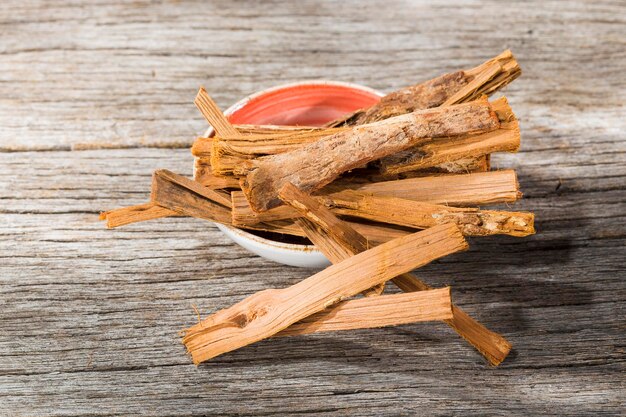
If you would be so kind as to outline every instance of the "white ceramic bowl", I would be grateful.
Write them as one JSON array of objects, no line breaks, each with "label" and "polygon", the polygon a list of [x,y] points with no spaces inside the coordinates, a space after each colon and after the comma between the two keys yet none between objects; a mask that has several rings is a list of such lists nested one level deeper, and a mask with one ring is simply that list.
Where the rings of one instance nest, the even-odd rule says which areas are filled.
[{"label": "white ceramic bowl", "polygon": [[[294,124],[307,125],[316,124],[320,125],[357,109],[375,103],[383,94],[370,88],[354,84],[323,80],[325,81],[311,81],[288,84],[260,91],[239,101],[227,109],[224,113],[235,123],[266,124]],[[330,264],[327,258],[313,245],[292,244],[271,240],[240,229],[220,224],[215,224],[221,231],[236,243],[253,253],[270,260],[287,265],[306,268],[323,268]],[[283,108],[274,113],[272,107],[281,107],[272,102],[273,97],[281,101]],[[204,136],[213,136],[213,129],[209,128]],[[332,94],[332,99],[325,99],[325,93]],[[354,96],[354,102],[350,99]]]}]

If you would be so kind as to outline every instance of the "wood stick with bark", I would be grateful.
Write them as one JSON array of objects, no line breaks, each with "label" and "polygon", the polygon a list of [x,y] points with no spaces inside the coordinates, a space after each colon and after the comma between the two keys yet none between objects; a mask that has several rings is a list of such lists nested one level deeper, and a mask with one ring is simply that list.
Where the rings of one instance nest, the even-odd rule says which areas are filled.
[{"label": "wood stick with bark", "polygon": [[435,289],[418,292],[396,294],[348,300],[342,302],[293,324],[274,336],[291,336],[322,332],[375,328],[419,322],[448,320],[453,318],[449,287]]},{"label": "wood stick with bark", "polygon": [[319,140],[294,151],[247,161],[242,166],[242,173],[247,176],[241,180],[241,186],[252,208],[257,212],[264,211],[281,204],[276,192],[286,183],[291,182],[308,193],[314,191],[331,182],[342,173],[394,153],[401,151],[431,138],[486,132],[497,129],[500,124],[490,104],[485,100],[447,107],[420,111],[388,119],[369,125],[360,126]]},{"label": "wood stick with bark", "polygon": [[[100,220],[107,220],[107,227],[114,228],[134,223],[167,217],[184,216],[189,216],[227,225],[231,225],[230,212],[222,198],[206,190],[197,182],[166,170],[159,170],[153,175],[152,200],[148,203],[106,211],[100,214]],[[351,225],[375,244],[381,244],[393,239],[407,235],[411,231],[382,224],[364,224],[350,222]],[[246,229],[294,236],[305,237],[304,231],[290,220],[279,220],[275,221],[259,222],[253,225],[239,226]]]},{"label": "wood stick with bark", "polygon": [[[291,184],[287,184],[280,191],[281,198],[303,216],[297,221],[312,242],[334,263],[343,260],[368,249],[367,240],[361,236],[345,222],[339,219],[316,200],[299,190]],[[453,305],[453,318],[445,322],[451,327],[464,339],[477,349],[492,365],[497,366],[505,359],[511,348],[511,344],[499,334],[491,331],[465,313],[462,309]],[[407,292],[422,291],[430,289],[427,284],[411,274],[406,273],[393,277],[392,281],[403,291]]]},{"label": "wood stick with bark", "polygon": [[507,50],[499,55],[472,69],[445,74],[428,81],[393,92],[383,97],[379,102],[368,108],[358,110],[341,118],[328,123],[326,127],[352,126],[370,123],[418,110],[461,103],[474,100],[483,95],[489,95],[513,81],[521,74],[521,70],[511,51]]},{"label": "wood stick with bark", "polygon": [[[434,204],[442,204],[452,206],[482,205],[489,204],[514,202],[522,197],[515,172],[511,170],[502,170],[483,173],[414,178],[352,186],[353,190],[347,189],[345,185],[338,185],[334,183],[323,189],[317,199],[329,203],[332,210],[334,198],[340,201],[351,196],[351,190],[374,197],[391,197]],[[232,223],[236,226],[252,225],[263,222],[291,219],[299,217],[299,213],[288,205],[280,206],[261,213],[254,213],[242,191],[232,191],[231,195],[232,201]]]},{"label": "wood stick with bark", "polygon": [[330,267],[290,287],[282,289],[270,289],[259,292],[228,308],[217,312],[184,332],[183,342],[196,364],[210,359],[214,357],[272,336],[293,324],[334,304],[367,289],[384,282],[393,277],[424,265],[434,260],[455,252],[467,249],[467,244],[455,225],[441,225],[436,227],[400,238],[354,256]]},{"label": "wood stick with bark", "polygon": [[[381,99],[378,103],[367,109],[362,109],[327,124],[328,127],[349,126],[371,123],[418,110],[461,103],[477,99],[484,94],[488,95],[507,85],[521,74],[521,70],[511,51],[507,50],[501,54],[472,69],[443,75],[427,82],[391,93]],[[242,139],[240,134],[231,138],[227,135],[214,141],[206,141],[202,138],[198,139],[191,150],[195,156],[212,158],[213,173],[217,175],[232,175],[235,166],[244,159],[289,151],[306,143],[310,143],[327,134],[336,134],[336,131],[313,128],[292,127],[291,135],[282,133],[288,129],[276,126],[251,126],[244,125],[236,127],[238,131],[249,138]],[[442,172],[459,173],[486,170],[488,163],[484,156],[462,160],[459,166],[449,163],[438,168]],[[209,104],[199,108],[205,112],[218,109],[208,97]],[[205,113],[207,120],[226,118]]]},{"label": "wood stick with bark", "polygon": [[335,213],[342,215],[361,218],[379,222],[420,229],[444,223],[453,223],[457,225],[465,236],[486,236],[500,234],[522,237],[534,234],[534,213],[487,210],[480,210],[476,208],[459,208],[420,202],[392,197],[373,196],[356,191],[346,191],[341,193],[341,197],[327,197],[322,199],[325,205],[333,209]]}]

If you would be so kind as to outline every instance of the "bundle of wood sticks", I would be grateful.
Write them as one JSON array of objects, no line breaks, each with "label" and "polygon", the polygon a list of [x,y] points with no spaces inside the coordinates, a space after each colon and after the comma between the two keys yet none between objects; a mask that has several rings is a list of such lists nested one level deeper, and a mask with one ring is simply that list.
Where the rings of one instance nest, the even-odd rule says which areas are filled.
[{"label": "bundle of wood sticks", "polygon": [[[266,289],[211,315],[185,331],[183,341],[195,364],[269,337],[387,326],[424,321],[444,321],[495,366],[503,361],[512,347],[502,336],[489,330],[450,302],[450,288],[433,289],[409,271],[468,247],[465,236],[507,235],[521,237],[535,233],[533,213],[481,209],[485,205],[514,202],[522,197],[514,170],[490,170],[490,153],[517,151],[520,145],[519,124],[505,97],[489,100],[489,96],[517,78],[522,70],[509,50],[472,69],[453,72],[388,94],[376,104],[321,126],[232,125],[203,88],[194,101],[216,134],[196,139],[191,150],[195,158],[194,180],[163,169],[154,173],[149,203],[107,211],[100,215],[110,227],[171,216],[190,216],[254,231],[282,240],[287,236],[312,242],[334,265],[286,289]],[[404,293],[384,294],[386,281],[391,281]]]}]

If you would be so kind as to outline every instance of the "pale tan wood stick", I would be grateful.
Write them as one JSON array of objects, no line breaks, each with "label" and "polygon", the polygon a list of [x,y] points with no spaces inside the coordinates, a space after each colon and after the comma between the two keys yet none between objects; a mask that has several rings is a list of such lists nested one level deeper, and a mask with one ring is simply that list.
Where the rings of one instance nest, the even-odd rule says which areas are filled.
[{"label": "pale tan wood stick", "polygon": [[[421,202],[454,206],[481,205],[498,203],[513,202],[520,198],[519,185],[515,172],[511,170],[503,170],[484,173],[430,177],[414,178],[361,185],[353,185],[354,191],[374,197],[393,197]],[[253,225],[262,222],[291,219],[299,217],[297,211],[287,205],[281,206],[259,213],[253,211],[242,191],[232,191],[231,195],[232,203],[232,224],[239,226]],[[335,207],[332,203],[334,199],[339,200],[349,198],[352,194],[352,190],[347,190],[345,185],[339,186],[332,184],[323,190],[322,196],[317,196],[318,200],[327,202],[332,211]]]},{"label": "pale tan wood stick", "polygon": [[418,322],[448,320],[453,318],[449,287],[436,289],[419,292],[386,295],[343,301],[328,309],[321,311],[293,324],[274,336],[290,336],[322,332],[375,328]]},{"label": "pale tan wood stick", "polygon": [[434,260],[455,252],[467,249],[467,244],[455,225],[441,225],[436,227],[391,241],[338,263],[290,287],[282,289],[270,289],[259,292],[228,308],[217,312],[184,332],[183,342],[196,364],[263,339],[268,338],[295,323],[336,303],[398,275],[424,265]]},{"label": "pale tan wood stick", "polygon": [[241,186],[252,208],[257,212],[264,211],[281,204],[276,192],[287,182],[292,182],[297,186],[308,192],[314,191],[329,183],[344,172],[364,165],[369,162],[414,146],[429,138],[486,132],[497,129],[500,124],[490,104],[485,100],[446,107],[424,110],[388,119],[370,125],[358,126],[350,130],[326,137],[294,151],[243,162],[241,174],[247,175],[241,181]]},{"label": "pale tan wood stick", "polygon": [[[297,221],[309,238],[332,262],[336,262],[361,252],[368,248],[361,237],[356,236],[354,230],[317,201],[290,184],[282,188],[280,194],[284,201],[300,212],[303,218]],[[499,334],[491,331],[469,316],[459,308],[453,305],[453,312],[454,318],[445,321],[451,327],[463,338],[474,347],[494,366],[500,364],[507,356],[511,348],[511,344]],[[402,291],[408,292],[421,291],[431,289],[428,285],[413,275],[405,273],[391,279]]]},{"label": "pale tan wood stick", "polygon": [[362,218],[374,221],[419,229],[431,227],[437,224],[446,223],[453,223],[457,225],[465,236],[487,236],[501,234],[522,237],[534,234],[534,214],[527,212],[517,212],[490,210],[482,210],[475,208],[459,208],[420,202],[392,197],[374,196],[356,191],[347,190],[342,192],[340,197],[335,196],[322,199],[326,205],[333,208],[335,213],[347,216]]},{"label": "pale tan wood stick", "polygon": [[395,174],[444,165],[451,162],[456,163],[465,158],[472,160],[496,152],[518,152],[521,139],[518,121],[503,123],[498,130],[464,138],[455,138],[440,140],[434,140],[405,152],[398,153],[381,160],[380,169],[383,175]]},{"label": "pale tan wood stick", "polygon": [[[442,204],[454,206],[476,205],[480,206],[499,203],[513,203],[522,197],[519,187],[519,183],[515,171],[511,169],[499,170],[479,173],[422,177],[364,184],[353,189],[371,195],[394,197],[436,204]],[[330,184],[331,195],[336,189]]]}]

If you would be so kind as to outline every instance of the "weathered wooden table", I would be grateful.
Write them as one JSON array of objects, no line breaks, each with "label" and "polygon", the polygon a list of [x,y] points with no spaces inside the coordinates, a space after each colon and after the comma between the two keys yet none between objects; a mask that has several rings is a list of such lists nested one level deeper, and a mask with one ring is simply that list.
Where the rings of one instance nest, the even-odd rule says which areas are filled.
[{"label": "weathered wooden table", "polygon": [[[8,0],[0,8],[0,150],[0,367],[0,416],[55,415],[270,415],[275,414],[350,415],[540,415],[623,415],[626,384],[624,375],[626,246],[625,4],[619,1],[593,2],[531,1],[505,5],[500,1],[427,3],[423,2],[166,2],[42,2]],[[256,90],[291,81],[321,78],[356,82],[387,91],[453,70],[475,65],[509,47],[517,55],[525,74],[505,91],[523,126],[523,151],[493,158],[496,166],[517,168],[525,198],[516,208],[536,211],[538,235],[524,239],[503,237],[471,240],[472,250],[446,259],[419,272],[435,285],[452,284],[454,297],[461,306],[514,343],[514,351],[499,368],[493,368],[444,325],[430,324],[263,341],[195,368],[185,353],[177,332],[195,321],[194,304],[204,315],[264,288],[288,286],[313,272],[270,263],[234,245],[207,222],[187,218],[165,219],[108,231],[97,218],[98,211],[146,201],[152,170],[161,167],[190,175],[192,159],[187,147],[207,126],[191,102],[198,87],[204,84],[223,107]]]}]

